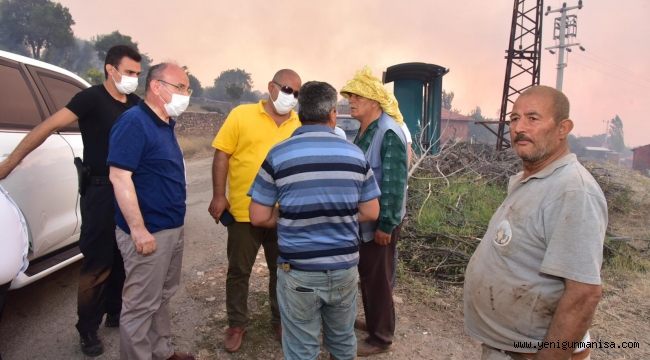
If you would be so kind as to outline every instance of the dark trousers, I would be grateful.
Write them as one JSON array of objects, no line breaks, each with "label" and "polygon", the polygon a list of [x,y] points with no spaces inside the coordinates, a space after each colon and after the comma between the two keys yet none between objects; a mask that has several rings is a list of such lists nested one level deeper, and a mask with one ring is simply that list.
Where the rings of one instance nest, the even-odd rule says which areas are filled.
[{"label": "dark trousers", "polygon": [[400,232],[400,225],[392,231],[390,244],[386,246],[381,246],[372,241],[360,244],[360,256],[358,268],[360,277],[360,283],[363,304],[369,336],[366,341],[374,346],[385,347],[391,345],[393,341],[396,321],[393,299],[393,276],[395,264],[394,259],[396,252],[396,247]]},{"label": "dark trousers", "polygon": [[82,224],[79,245],[84,256],[80,271],[78,294],[78,305],[77,310],[79,319],[76,326],[80,333],[96,332],[105,313],[119,315],[122,307],[122,300],[121,295],[125,277],[123,261],[115,240],[114,202],[113,188],[109,185],[89,185],[81,199],[81,210]]},{"label": "dark trousers", "polygon": [[[0,320],[1,322],[2,314],[6,298],[6,296],[12,282],[8,282],[8,283],[0,285]],[[2,356],[0,354],[0,360],[2,360]]]},{"label": "dark trousers", "polygon": [[1,321],[3,310],[5,304],[6,296],[10,287],[11,283],[12,282],[10,282],[0,285],[0,321]]},{"label": "dark trousers", "polygon": [[272,315],[271,323],[280,324],[280,316],[276,292],[278,247],[276,229],[268,229],[256,227],[247,222],[235,222],[227,227],[228,231],[227,249],[228,265],[226,284],[226,303],[229,327],[245,327],[249,322],[247,302],[249,291],[249,279],[259,248],[263,245],[267,266],[270,273],[268,289],[269,293],[269,301]]}]

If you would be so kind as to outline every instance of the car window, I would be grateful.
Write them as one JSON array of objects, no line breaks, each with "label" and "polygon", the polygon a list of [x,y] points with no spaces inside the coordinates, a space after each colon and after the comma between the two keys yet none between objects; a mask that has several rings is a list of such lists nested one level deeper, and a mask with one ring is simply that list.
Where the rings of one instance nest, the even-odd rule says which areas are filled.
[{"label": "car window", "polygon": [[41,122],[42,116],[39,110],[38,106],[25,78],[16,64],[16,67],[0,62],[0,84],[2,84],[2,90],[0,90],[0,110],[2,114],[0,122],[0,127],[7,129],[30,129]]},{"label": "car window", "polygon": [[[40,71],[38,73],[41,80],[54,104],[56,111],[66,106],[75,94],[82,90],[81,87],[68,81],[63,80]],[[60,129],[63,131],[80,131],[76,121],[74,123],[67,127]]]},{"label": "car window", "polygon": [[337,116],[337,125],[346,133],[346,137],[349,141],[353,141],[359,131],[360,126],[360,122],[353,118],[349,116]]}]

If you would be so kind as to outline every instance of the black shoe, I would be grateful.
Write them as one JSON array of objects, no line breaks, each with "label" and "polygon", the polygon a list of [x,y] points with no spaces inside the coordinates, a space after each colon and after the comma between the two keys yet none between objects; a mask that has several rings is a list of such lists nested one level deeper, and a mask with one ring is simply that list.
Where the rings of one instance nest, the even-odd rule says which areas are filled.
[{"label": "black shoe", "polygon": [[119,327],[120,323],[120,314],[106,314],[105,322],[104,323],[105,327],[111,328],[115,328]]},{"label": "black shoe", "polygon": [[82,352],[86,355],[91,357],[95,357],[101,355],[104,351],[102,343],[98,336],[96,332],[89,332],[91,333],[80,334],[80,344]]}]

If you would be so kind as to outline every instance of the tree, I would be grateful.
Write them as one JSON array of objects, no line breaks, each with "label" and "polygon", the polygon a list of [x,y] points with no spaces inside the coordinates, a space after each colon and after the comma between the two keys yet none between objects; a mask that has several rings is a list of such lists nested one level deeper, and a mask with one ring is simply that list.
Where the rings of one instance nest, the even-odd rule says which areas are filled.
[{"label": "tree", "polygon": [[49,63],[54,64],[81,75],[93,68],[102,68],[103,62],[98,61],[94,47],[91,41],[75,38],[73,44],[67,47],[61,48],[57,47],[53,47],[48,50],[43,57],[43,60]]},{"label": "tree", "polygon": [[232,83],[226,85],[226,92],[229,97],[234,101],[237,102],[240,100],[244,93],[244,86],[241,84]]},{"label": "tree", "polygon": [[0,49],[22,55],[29,56],[29,54],[24,44],[21,39],[17,39],[13,34],[6,30],[7,21],[3,15],[5,12],[6,14],[7,2],[0,1]]},{"label": "tree", "polygon": [[191,90],[192,88],[192,96],[199,97],[201,97],[204,91],[203,87],[201,85],[200,81],[194,76],[190,73],[188,66],[182,66],[182,68],[186,73],[188,77],[189,81],[189,86]]},{"label": "tree", "polygon": [[224,71],[214,80],[214,86],[208,90],[206,90],[206,96],[215,100],[229,101],[230,100],[238,101],[240,99],[244,99],[249,98],[253,84],[251,74],[242,69],[237,68]]},{"label": "tree", "polygon": [[611,119],[609,123],[608,134],[608,139],[607,139],[610,149],[621,153],[626,150],[626,147],[624,141],[623,123],[619,116],[615,115],[614,119]]},{"label": "tree", "polygon": [[110,48],[117,45],[127,45],[140,52],[138,48],[138,43],[132,40],[131,36],[121,34],[119,31],[114,31],[109,34],[97,35],[94,39],[94,46],[97,52],[97,56],[100,61],[104,62],[107,53]]},{"label": "tree", "polygon": [[442,90],[442,102],[441,107],[447,110],[451,110],[452,108],[452,102],[454,97],[454,93],[453,91],[447,92],[444,90]]},{"label": "tree", "polygon": [[92,68],[87,71],[86,72],[83,77],[90,83],[94,85],[97,85],[102,83],[104,79],[104,75],[102,71],[97,68]]},{"label": "tree", "polygon": [[5,0],[0,3],[0,13],[2,17],[0,21],[0,32],[4,41],[13,46],[20,44],[28,48],[33,58],[40,60],[46,50],[54,47],[63,48],[72,44],[74,39],[71,27],[75,23],[68,9],[60,4],[47,0]]},{"label": "tree", "polygon": [[188,72],[189,83],[192,90],[192,96],[199,97],[203,95],[204,90],[199,80],[194,76]]}]

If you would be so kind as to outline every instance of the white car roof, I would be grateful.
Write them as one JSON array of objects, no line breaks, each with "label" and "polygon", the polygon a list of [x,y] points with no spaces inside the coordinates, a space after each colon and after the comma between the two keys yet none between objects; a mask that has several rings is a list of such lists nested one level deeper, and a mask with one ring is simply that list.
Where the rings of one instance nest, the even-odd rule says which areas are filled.
[{"label": "white car roof", "polygon": [[41,61],[28,57],[12,53],[6,51],[0,50],[0,57],[1,57],[16,61],[26,64],[42,68],[63,74],[71,77],[79,81],[87,86],[91,86],[88,82],[79,76],[63,68]]}]

